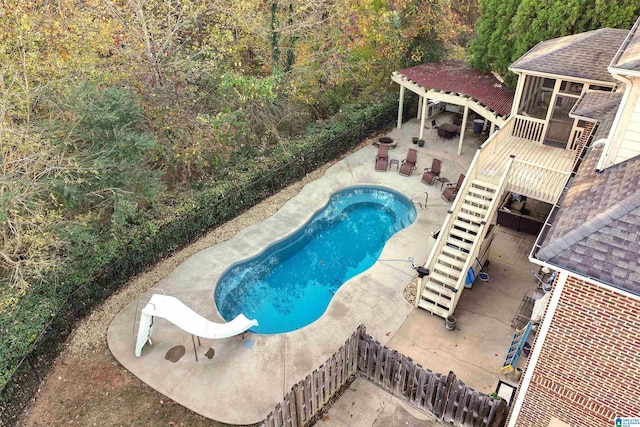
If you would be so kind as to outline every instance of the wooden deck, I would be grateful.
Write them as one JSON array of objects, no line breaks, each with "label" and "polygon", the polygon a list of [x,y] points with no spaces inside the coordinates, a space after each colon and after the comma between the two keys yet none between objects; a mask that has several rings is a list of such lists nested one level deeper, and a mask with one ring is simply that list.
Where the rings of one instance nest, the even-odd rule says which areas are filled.
[{"label": "wooden deck", "polygon": [[515,137],[507,137],[502,140],[495,140],[492,145],[485,148],[489,153],[484,153],[479,163],[478,168],[480,175],[492,178],[498,178],[503,174],[507,166],[510,155],[515,155],[516,159],[543,167],[561,172],[571,172],[575,161],[576,152],[572,150],[550,147],[537,142]]}]

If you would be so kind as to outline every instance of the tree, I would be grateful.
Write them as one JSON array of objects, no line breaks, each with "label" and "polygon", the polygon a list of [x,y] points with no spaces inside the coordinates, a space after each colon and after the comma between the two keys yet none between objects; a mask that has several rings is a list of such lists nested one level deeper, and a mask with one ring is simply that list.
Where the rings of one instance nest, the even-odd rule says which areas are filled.
[{"label": "tree", "polygon": [[600,0],[480,0],[480,9],[481,15],[476,26],[477,36],[470,45],[471,62],[474,67],[484,71],[491,70],[498,72],[513,86],[516,80],[514,75],[508,71],[508,66],[541,41],[601,28],[630,28],[640,14],[640,0],[622,0],[615,2]]}]

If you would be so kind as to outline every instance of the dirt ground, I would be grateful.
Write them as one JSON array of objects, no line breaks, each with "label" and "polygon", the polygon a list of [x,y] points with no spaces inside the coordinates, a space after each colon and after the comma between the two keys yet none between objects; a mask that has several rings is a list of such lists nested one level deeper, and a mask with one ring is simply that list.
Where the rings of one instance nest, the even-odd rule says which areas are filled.
[{"label": "dirt ground", "polygon": [[[231,221],[212,231],[195,243],[189,246],[134,278],[87,317],[80,322],[64,345],[64,349],[40,387],[31,404],[19,422],[18,426],[58,426],[62,425],[97,426],[219,426],[225,425],[205,418],[176,403],[149,387],[122,367],[114,358],[107,347],[106,336],[107,329],[113,317],[133,300],[157,283],[188,258],[199,251],[233,237],[237,232],[274,214],[285,203],[299,192],[305,184],[322,176],[330,164],[309,174],[301,181],[283,190]],[[353,151],[372,143],[378,136],[365,141]]]}]

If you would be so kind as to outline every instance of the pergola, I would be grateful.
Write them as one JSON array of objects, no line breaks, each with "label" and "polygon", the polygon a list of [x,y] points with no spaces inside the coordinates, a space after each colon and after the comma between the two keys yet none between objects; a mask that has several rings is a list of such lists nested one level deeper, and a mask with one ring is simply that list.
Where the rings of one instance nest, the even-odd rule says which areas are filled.
[{"label": "pergola", "polygon": [[402,123],[404,92],[406,88],[419,96],[418,105],[418,116],[421,120],[419,138],[423,138],[428,104],[430,100],[464,107],[461,129],[458,146],[458,154],[461,154],[469,110],[484,118],[485,124],[490,121],[491,125],[490,133],[494,132],[496,126],[502,126],[510,114],[515,92],[502,83],[493,75],[485,74],[470,68],[462,61],[453,60],[444,62],[423,64],[393,72],[391,77],[393,81],[400,85],[400,93],[397,128],[401,127]]}]

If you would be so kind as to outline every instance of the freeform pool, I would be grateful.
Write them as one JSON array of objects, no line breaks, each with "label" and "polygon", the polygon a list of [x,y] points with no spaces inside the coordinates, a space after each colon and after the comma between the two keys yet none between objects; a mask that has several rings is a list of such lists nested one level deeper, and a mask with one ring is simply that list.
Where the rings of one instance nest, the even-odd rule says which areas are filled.
[{"label": "freeform pool", "polygon": [[414,222],[416,218],[416,209],[408,198],[394,191],[379,187],[359,186],[345,189],[332,195],[327,205],[310,219],[302,228],[283,240],[267,247],[261,254],[232,266],[221,277],[216,286],[214,297],[219,313],[228,321],[240,313],[258,320],[259,326],[251,330],[257,333],[272,334],[292,331],[310,324],[323,314],[336,291],[346,281],[369,268],[375,263],[388,239],[396,233]]}]

